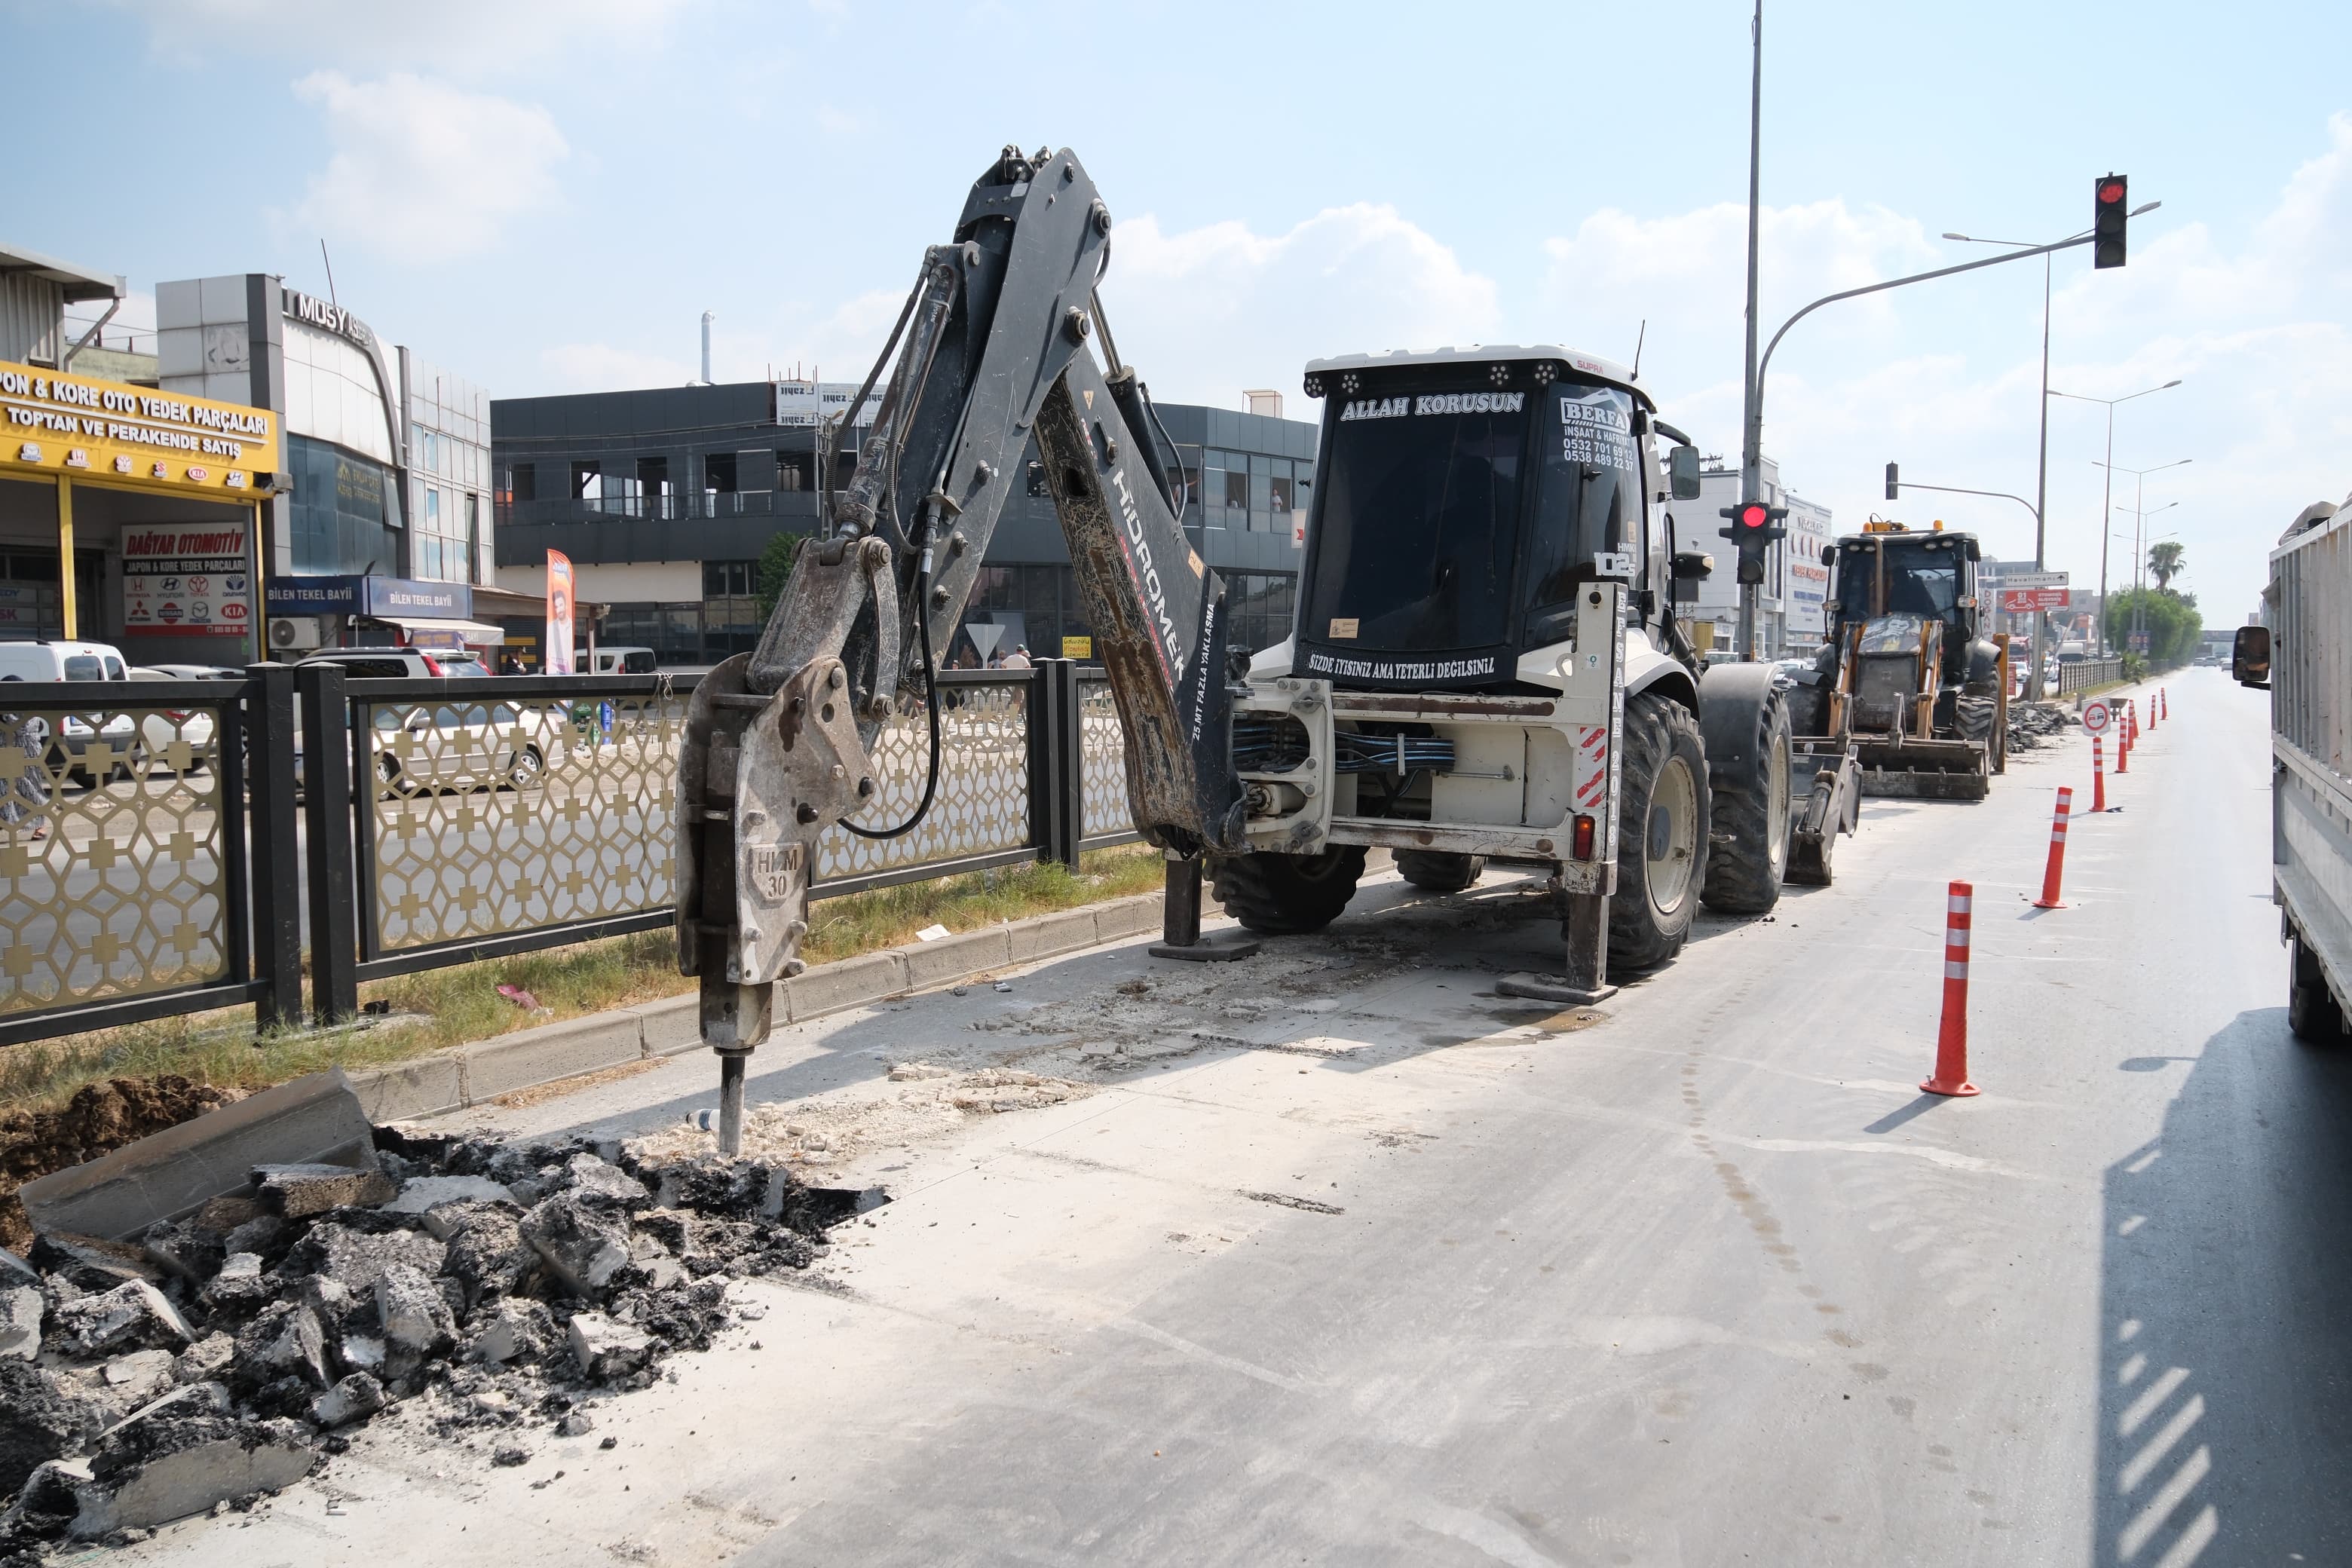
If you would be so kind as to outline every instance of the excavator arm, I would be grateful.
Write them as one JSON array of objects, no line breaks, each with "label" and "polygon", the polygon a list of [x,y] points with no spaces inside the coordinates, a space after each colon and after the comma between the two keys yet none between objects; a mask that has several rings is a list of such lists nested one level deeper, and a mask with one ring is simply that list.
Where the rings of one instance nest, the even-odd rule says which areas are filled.
[{"label": "excavator arm", "polygon": [[[677,797],[677,913],[681,972],[699,976],[702,1036],[722,1057],[721,1148],[738,1146],[743,1058],[768,1035],[773,984],[798,972],[817,840],[839,822],[874,837],[910,832],[929,806],[940,764],[935,658],[950,646],[1033,435],[1066,537],[1080,596],[1125,729],[1127,784],[1135,821],[1148,841],[1182,854],[1243,848],[1241,786],[1231,770],[1223,583],[1187,542],[1156,445],[1149,395],[1131,366],[1120,364],[1095,291],[1109,259],[1112,218],[1074,154],[1006,151],[974,185],[950,244],[929,247],[898,323],[852,411],[878,397],[853,475],[837,493],[826,489],[816,534],[806,542],[755,650],[724,661],[698,685],[689,706]],[[881,793],[868,748],[901,701],[925,705],[931,720],[931,784],[914,816],[900,825],[861,821]],[[832,435],[824,432],[818,465],[829,476]],[[1099,365],[1087,344],[1099,331],[1108,365]]]}]

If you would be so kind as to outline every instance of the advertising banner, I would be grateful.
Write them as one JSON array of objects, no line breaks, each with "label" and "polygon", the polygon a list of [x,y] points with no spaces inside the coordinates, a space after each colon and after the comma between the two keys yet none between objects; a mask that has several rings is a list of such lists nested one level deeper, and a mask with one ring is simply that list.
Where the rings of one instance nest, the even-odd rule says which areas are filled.
[{"label": "advertising banner", "polygon": [[2000,607],[2004,613],[2027,614],[2043,610],[2063,610],[2068,606],[2069,592],[2066,587],[2014,587],[2007,585],[2007,579],[2000,590]]},{"label": "advertising banner", "polygon": [[246,552],[247,525],[242,521],[210,524],[130,526],[122,533],[123,630],[127,636],[247,636],[250,628],[251,592]]},{"label": "advertising banner", "polygon": [[573,659],[573,576],[572,564],[565,554],[550,549],[547,553],[547,658],[544,673],[551,675],[575,673]]}]

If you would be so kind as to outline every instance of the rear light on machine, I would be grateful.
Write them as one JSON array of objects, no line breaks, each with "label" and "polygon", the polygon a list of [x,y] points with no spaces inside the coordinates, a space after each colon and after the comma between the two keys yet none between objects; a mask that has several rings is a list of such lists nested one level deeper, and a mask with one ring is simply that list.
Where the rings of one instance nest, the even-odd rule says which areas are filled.
[{"label": "rear light on machine", "polygon": [[1594,858],[1597,829],[1596,818],[1588,815],[1579,815],[1573,820],[1571,837],[1571,858],[1580,861],[1589,861]]}]

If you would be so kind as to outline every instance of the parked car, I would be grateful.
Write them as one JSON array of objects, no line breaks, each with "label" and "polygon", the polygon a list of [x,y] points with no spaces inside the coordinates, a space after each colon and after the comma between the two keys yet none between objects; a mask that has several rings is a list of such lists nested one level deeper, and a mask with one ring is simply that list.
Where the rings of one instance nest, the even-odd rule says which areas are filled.
[{"label": "parked car", "polygon": [[[442,679],[452,673],[437,656],[426,650],[405,647],[323,648],[304,656],[301,664],[332,663],[343,667],[347,679]],[[484,673],[478,668],[472,673]]]},{"label": "parked car", "polygon": [[[44,640],[0,642],[0,682],[119,682],[130,679],[128,664],[118,649],[100,642]],[[130,713],[63,715],[57,737],[68,755],[71,773],[89,778],[85,759],[91,744],[101,742],[119,754],[107,770],[110,775],[130,767],[139,743],[138,727]],[[26,721],[34,727],[35,739],[47,741],[48,721],[36,715]],[[5,700],[0,697],[0,711],[7,710]]]},{"label": "parked car", "polygon": [[[407,794],[528,785],[542,776],[551,760],[562,756],[566,728],[551,710],[508,702],[436,703],[428,707],[379,706],[373,717],[378,734],[374,748],[376,775],[383,791]],[[404,756],[398,742],[403,730],[415,741]]]},{"label": "parked car", "polygon": [[[214,712],[199,708],[147,712],[139,721],[141,739],[151,773],[168,771],[169,749],[175,742],[185,742],[193,752],[186,772],[202,772],[208,764],[208,752],[217,726]],[[130,668],[129,679],[133,681],[235,679],[242,672],[216,670],[215,666],[160,665]]]}]

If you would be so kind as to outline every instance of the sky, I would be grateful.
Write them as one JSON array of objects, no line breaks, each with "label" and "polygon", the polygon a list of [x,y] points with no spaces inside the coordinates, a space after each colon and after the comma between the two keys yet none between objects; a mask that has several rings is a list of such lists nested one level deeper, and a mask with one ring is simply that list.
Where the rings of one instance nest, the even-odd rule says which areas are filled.
[{"label": "sky", "polygon": [[[1627,363],[1642,342],[1641,382],[1708,454],[1738,452],[1750,6],[1710,0],[1587,4],[863,4],[856,0],[407,0],[398,6],[295,0],[0,0],[0,57],[55,67],[14,72],[16,171],[0,200],[0,238],[131,279],[121,325],[150,325],[156,280],[257,269],[312,293],[331,293],[383,335],[503,396],[679,384],[697,374],[699,314],[712,310],[718,380],[801,371],[855,380],[872,359],[928,245],[948,238],[966,191],[1005,142],[1075,149],[1118,220],[1103,300],[1121,349],[1161,399],[1241,407],[1243,388],[1283,388],[1293,417],[1318,414],[1298,389],[1306,359],[1362,349],[1557,342]],[[2274,0],[2210,5],[1991,0],[1960,7],[1769,0],[1764,32],[1761,310],[1766,332],[1820,294],[1998,252],[1943,233],[2046,242],[2088,226],[2094,180],[2114,171],[2160,209],[2133,222],[2128,267],[2095,272],[2080,247],[2052,265],[2051,386],[2106,399],[2182,382],[2113,410],[2113,455],[2119,481],[2103,495],[2109,410],[2073,399],[2050,404],[2046,558],[2083,586],[2131,568],[2136,505],[2147,538],[2179,537],[2209,626],[2236,625],[2256,603],[2271,543],[2301,507],[2352,489],[2352,6]],[[1852,528],[1874,513],[1975,529],[1998,558],[2033,554],[2032,509],[2007,500],[1883,492],[1886,461],[1917,482],[2035,495],[2043,267],[2032,259],[1824,309],[1790,331],[1766,385],[1766,447],[1788,485]]]}]

